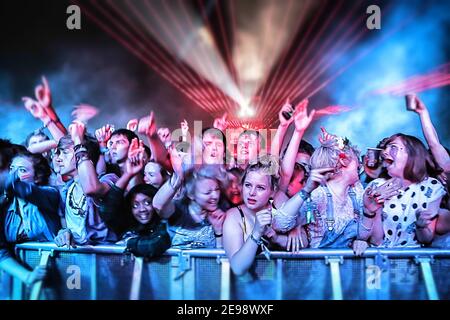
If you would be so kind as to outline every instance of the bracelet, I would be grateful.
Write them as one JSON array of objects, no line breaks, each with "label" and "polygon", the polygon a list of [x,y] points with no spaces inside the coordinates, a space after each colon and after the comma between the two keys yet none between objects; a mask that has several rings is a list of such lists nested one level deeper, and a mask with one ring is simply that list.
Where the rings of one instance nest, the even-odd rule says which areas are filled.
[{"label": "bracelet", "polygon": [[216,234],[214,231],[214,236],[217,238],[219,238],[223,236],[223,233],[219,234]]},{"label": "bracelet", "polygon": [[252,232],[250,235],[250,239],[253,241],[259,246],[264,243],[263,242],[260,238],[260,240],[256,239],[254,235],[253,234]]},{"label": "bracelet", "polygon": [[75,153],[75,158],[77,163],[81,160],[86,158],[89,159],[89,156],[87,152],[83,151],[80,151]]},{"label": "bracelet", "polygon": [[304,190],[301,190],[301,191],[297,193],[303,200],[303,201],[307,201],[310,197],[312,195],[308,192]]},{"label": "bracelet", "polygon": [[371,219],[375,218],[376,214],[376,213],[371,214],[373,215],[368,214],[364,209],[363,214],[363,216],[368,218]]},{"label": "bracelet", "polygon": [[90,158],[86,156],[84,157],[83,157],[79,159],[78,159],[76,164],[77,168],[81,165],[81,163],[85,162],[86,161],[90,161],[93,165],[93,162],[89,159]]},{"label": "bracelet", "polygon": [[103,156],[105,154],[109,151],[108,147],[100,147],[100,152]]}]

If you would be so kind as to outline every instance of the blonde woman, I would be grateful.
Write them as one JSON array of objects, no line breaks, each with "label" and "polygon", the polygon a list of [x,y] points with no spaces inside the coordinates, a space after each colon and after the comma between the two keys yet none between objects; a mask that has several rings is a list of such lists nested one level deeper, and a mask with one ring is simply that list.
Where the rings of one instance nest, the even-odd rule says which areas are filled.
[{"label": "blonde woman", "polygon": [[[348,140],[329,134],[323,129],[323,135],[320,139],[321,146],[315,150],[311,158],[311,176],[305,187],[300,193],[305,200],[299,213],[276,215],[274,224],[279,231],[287,231],[299,225],[303,225],[307,233],[309,246],[313,248],[344,247],[352,247],[356,238],[359,217],[362,210],[362,199],[363,189],[358,177],[359,159],[359,151]],[[354,247],[365,246],[365,242],[356,242]]]}]

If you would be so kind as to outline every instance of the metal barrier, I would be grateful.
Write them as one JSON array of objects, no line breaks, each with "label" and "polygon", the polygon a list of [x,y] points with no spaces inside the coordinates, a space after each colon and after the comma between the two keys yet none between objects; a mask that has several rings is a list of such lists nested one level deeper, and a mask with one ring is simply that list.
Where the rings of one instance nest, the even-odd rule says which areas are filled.
[{"label": "metal barrier", "polygon": [[286,252],[272,252],[270,261],[263,256],[258,256],[250,271],[245,276],[237,277],[231,272],[229,262],[222,249],[168,250],[164,256],[149,261],[124,254],[124,246],[86,246],[73,249],[57,248],[53,243],[26,243],[16,246],[16,254],[30,269],[39,264],[47,265],[50,271],[44,283],[38,283],[28,289],[19,281],[0,272],[0,299],[174,299],[189,300],[210,299],[214,300],[243,299],[267,300],[278,299],[370,299],[450,299],[450,250],[434,249],[368,249],[362,258],[354,256],[350,249],[332,250],[306,249],[297,254]]}]

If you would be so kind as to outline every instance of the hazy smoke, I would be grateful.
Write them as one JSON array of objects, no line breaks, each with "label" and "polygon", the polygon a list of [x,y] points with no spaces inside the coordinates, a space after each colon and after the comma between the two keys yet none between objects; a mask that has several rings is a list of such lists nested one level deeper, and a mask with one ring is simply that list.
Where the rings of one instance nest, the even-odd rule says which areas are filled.
[{"label": "hazy smoke", "polygon": [[[382,30],[368,31],[373,33],[371,40],[363,44],[340,60],[340,64],[335,64],[329,72],[330,77],[351,60],[354,55],[369,48],[376,41],[406,20],[411,19],[409,23],[340,76],[325,89],[334,103],[342,105],[355,106],[355,110],[341,115],[322,120],[320,124],[324,126],[331,132],[348,137],[355,143],[362,147],[374,146],[384,137],[400,132],[423,138],[418,115],[406,111],[404,98],[385,95],[372,95],[368,93],[373,90],[393,85],[414,75],[425,73],[444,63],[449,61],[448,48],[449,44],[448,35],[448,28],[450,21],[448,13],[450,6],[449,2],[396,1],[391,11],[382,11]],[[429,108],[436,128],[443,144],[449,146],[450,133],[448,127],[450,115],[447,106],[449,102],[448,87],[430,90],[419,94]],[[314,135],[319,134],[316,129]]]},{"label": "hazy smoke", "polygon": [[[92,132],[97,128],[107,123],[114,124],[116,128],[125,127],[129,119],[145,116],[154,109],[158,126],[178,127],[180,122],[185,118],[193,125],[193,120],[206,120],[208,124],[212,121],[204,112],[161,78],[132,57],[116,47],[97,48],[91,43],[89,49],[67,46],[54,52],[59,52],[57,61],[61,62],[55,67],[50,68],[45,63],[35,62],[43,67],[39,74],[31,75],[36,85],[40,80],[40,76],[46,74],[52,90],[54,105],[64,124],[68,125],[71,120],[71,113],[74,105],[85,103],[93,105],[99,108],[100,112],[89,124],[88,129]],[[40,127],[41,123],[30,115],[23,106],[20,96],[34,96],[34,87],[18,88],[11,85],[16,74],[1,73],[0,78],[0,124],[3,129],[1,137],[8,138],[17,143],[23,142],[27,134]]]}]

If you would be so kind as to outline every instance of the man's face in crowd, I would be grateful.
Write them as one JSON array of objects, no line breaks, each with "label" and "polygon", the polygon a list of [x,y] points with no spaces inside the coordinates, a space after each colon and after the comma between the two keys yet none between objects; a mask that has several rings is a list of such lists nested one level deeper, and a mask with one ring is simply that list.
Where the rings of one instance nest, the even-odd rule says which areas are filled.
[{"label": "man's face in crowd", "polygon": [[119,134],[115,135],[113,135],[108,142],[109,154],[111,158],[112,163],[115,164],[122,163],[127,159],[129,146],[130,144],[126,136]]},{"label": "man's face in crowd", "polygon": [[61,175],[63,176],[68,175],[72,175],[76,169],[76,161],[73,147],[68,147],[66,148],[61,148],[57,149],[57,150],[53,156],[53,160],[52,160],[55,168],[55,172],[57,172]]},{"label": "man's face in crowd", "polygon": [[256,160],[260,151],[260,138],[255,134],[244,134],[239,137],[238,143],[237,154],[238,164],[245,164],[252,160]]},{"label": "man's face in crowd", "polygon": [[225,148],[223,141],[220,135],[214,132],[205,132],[202,139],[203,147],[203,164],[223,164]]}]

